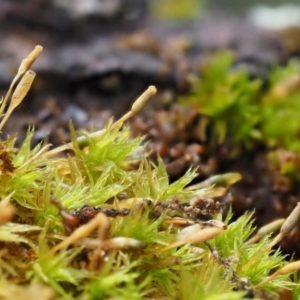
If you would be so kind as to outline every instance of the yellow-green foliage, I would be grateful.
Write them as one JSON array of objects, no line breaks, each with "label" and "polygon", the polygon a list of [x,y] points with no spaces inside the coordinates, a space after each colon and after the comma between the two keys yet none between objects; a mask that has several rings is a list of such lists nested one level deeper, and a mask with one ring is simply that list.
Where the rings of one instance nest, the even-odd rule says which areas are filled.
[{"label": "yellow-green foliage", "polygon": [[[193,209],[198,214],[201,209],[190,204],[190,200],[198,197],[198,203],[215,188],[205,183],[203,188],[184,190],[196,175],[195,170],[190,170],[176,182],[170,184],[164,163],[160,159],[157,166],[150,163],[143,152],[143,138],[130,138],[130,127],[114,126],[110,121],[98,137],[86,133],[83,147],[71,125],[72,144],[66,145],[74,151],[68,156],[54,156],[60,151],[53,151],[42,145],[31,149],[32,129],[28,130],[27,136],[20,148],[14,148],[15,137],[0,141],[0,246],[0,299],[77,299],[81,300],[94,299],[202,299],[206,300],[239,299],[260,282],[275,268],[287,264],[280,253],[267,250],[260,257],[256,255],[267,246],[267,238],[253,245],[244,245],[245,241],[253,230],[248,213],[227,227],[221,221],[220,211],[212,216],[222,229],[215,225],[214,236],[203,237],[204,233],[211,233],[209,228],[187,226],[196,222],[206,226],[195,214],[191,215]],[[278,287],[288,287],[297,295],[297,290],[288,275],[282,275],[266,283],[262,288],[274,294],[278,293]],[[78,215],[86,204],[96,214],[81,225]],[[242,277],[247,277],[246,290],[241,284]],[[223,177],[230,183],[230,176],[237,180],[235,174]],[[216,206],[212,200],[205,209]],[[178,224],[179,220],[185,229],[185,235]],[[210,182],[222,182],[216,177]],[[198,232],[188,232],[197,227]],[[16,217],[12,218],[12,206]],[[249,258],[253,264],[247,266]]]},{"label": "yellow-green foliage", "polygon": [[230,140],[233,144],[241,142],[249,146],[256,140],[259,140],[270,147],[282,147],[287,150],[300,151],[300,143],[298,135],[300,127],[300,121],[298,114],[300,107],[300,66],[299,61],[291,60],[285,67],[275,66],[268,76],[267,83],[263,84],[261,79],[250,79],[246,70],[242,67],[232,69],[233,55],[229,52],[222,52],[207,59],[200,68],[201,77],[194,86],[192,94],[184,98],[182,101],[185,105],[190,105],[196,108],[203,116],[203,137],[208,139],[205,126],[210,125],[215,128],[209,133],[209,139],[214,141],[223,142],[225,138]]},{"label": "yellow-green foliage", "polygon": [[[18,167],[36,154],[40,146],[32,150],[28,147],[33,133],[31,129],[21,148],[9,153],[14,170],[2,175],[1,205],[14,203],[19,221],[5,224],[0,227],[0,240],[11,243],[6,245],[10,249],[13,243],[20,246],[22,251],[30,253],[29,257],[15,256],[8,251],[1,251],[1,280],[13,290],[16,283],[28,285],[27,293],[36,286],[49,286],[50,290],[44,288],[46,300],[49,295],[55,295],[54,299],[105,299],[109,297],[118,297],[122,299],[139,299],[150,298],[159,299],[163,297],[186,299],[198,299],[199,295],[204,299],[239,299],[245,292],[233,292],[232,289],[239,284],[230,280],[231,271],[237,272],[237,278],[248,277],[250,284],[255,284],[263,280],[273,268],[284,264],[283,258],[278,251],[270,256],[268,252],[257,261],[251,268],[241,271],[243,265],[266,245],[267,240],[252,246],[242,245],[253,229],[249,223],[250,216],[246,215],[233,224],[218,237],[211,241],[211,246],[215,248],[224,259],[233,256],[237,259],[228,265],[228,276],[224,276],[226,270],[222,264],[213,258],[209,250],[202,244],[203,249],[198,253],[187,245],[156,254],[149,253],[170,244],[176,239],[179,227],[163,224],[171,215],[167,209],[158,217],[151,216],[154,209],[153,204],[158,201],[167,202],[175,198],[185,203],[192,197],[201,194],[200,190],[186,192],[182,189],[195,177],[195,172],[190,171],[177,182],[170,184],[162,160],[157,167],[150,164],[145,157],[137,170],[130,166],[133,159],[141,158],[140,146],[141,138],[130,139],[128,127],[110,130],[108,124],[107,131],[102,139],[95,143],[91,141],[92,152],[75,146],[74,156],[46,159],[41,155],[32,163],[18,171]],[[86,252],[84,245],[62,250],[58,253],[51,253],[51,247],[56,244],[65,236],[63,223],[57,209],[50,202],[51,197],[58,199],[66,209],[73,211],[86,204],[103,208],[113,207],[117,209],[122,200],[117,200],[121,193],[123,198],[152,199],[153,203],[149,203],[142,209],[132,205],[132,210],[128,215],[112,218],[109,238],[120,237],[132,238],[145,243],[146,247],[142,252],[113,250],[106,253],[104,265],[99,269],[80,268],[80,261]],[[289,286],[289,279],[285,276],[266,285],[267,289],[276,294],[277,286]],[[13,150],[13,139],[2,144]],[[102,150],[109,144],[110,152]],[[194,290],[191,286],[191,282],[197,283]],[[112,155],[115,150],[118,154]]]},{"label": "yellow-green foliage", "polygon": [[205,142],[214,145],[226,142],[232,150],[232,156],[242,155],[244,149],[253,150],[258,144],[261,150],[261,144],[269,153],[267,157],[274,169],[289,176],[290,180],[300,180],[300,141],[299,137],[300,127],[299,113],[300,109],[300,65],[299,60],[290,60],[286,66],[273,66],[264,83],[261,78],[250,79],[246,70],[242,66],[233,68],[233,55],[229,52],[222,52],[215,55],[209,56],[200,67],[200,77],[195,84],[190,95],[183,97],[182,103],[195,108],[201,115],[199,127],[200,131],[199,138]]},{"label": "yellow-green foliage", "polygon": [[155,17],[161,18],[165,20],[184,20],[193,18],[198,17],[203,8],[204,4],[202,0],[187,0],[183,2],[179,0],[155,0],[150,2],[151,8],[153,13]]}]

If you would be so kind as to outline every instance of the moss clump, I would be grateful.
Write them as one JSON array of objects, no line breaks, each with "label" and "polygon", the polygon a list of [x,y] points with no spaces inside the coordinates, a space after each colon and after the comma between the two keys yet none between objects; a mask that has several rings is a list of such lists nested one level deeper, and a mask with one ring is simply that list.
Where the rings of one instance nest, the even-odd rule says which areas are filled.
[{"label": "moss clump", "polygon": [[[183,98],[181,103],[194,107],[201,115],[200,127],[202,134],[200,138],[210,143],[221,143],[225,142],[231,145],[232,153],[240,153],[243,148],[253,149],[258,145],[262,145],[270,151],[271,161],[275,162],[275,166],[284,173],[297,178],[299,173],[299,159],[300,141],[299,137],[300,123],[298,115],[300,108],[300,62],[292,59],[286,66],[274,66],[264,83],[261,78],[251,79],[246,70],[241,67],[233,67],[233,55],[229,52],[222,52],[207,59],[200,67],[201,77],[194,85],[192,94]],[[288,151],[290,159],[289,164],[276,152],[281,150]]]},{"label": "moss clump", "polygon": [[[240,299],[245,295],[264,293],[278,294],[281,289],[290,289],[295,295],[299,293],[296,285],[288,275],[291,271],[282,272],[259,286],[254,286],[265,280],[272,270],[289,265],[279,251],[270,250],[268,236],[255,243],[245,243],[254,229],[250,221],[251,215],[246,214],[232,224],[221,220],[222,204],[212,199],[207,199],[208,195],[225,194],[228,183],[232,183],[239,177],[235,174],[213,178],[203,184],[186,188],[196,175],[195,170],[190,170],[176,182],[170,184],[164,163],[160,159],[157,166],[150,163],[143,153],[143,138],[131,138],[129,128],[122,126],[123,121],[109,122],[103,132],[87,133],[79,138],[71,125],[72,140],[70,144],[49,150],[49,145],[39,145],[32,150],[30,146],[33,130],[28,130],[27,136],[20,148],[14,148],[15,137],[0,141],[1,156],[0,221],[0,299],[27,299],[31,297],[42,299],[176,299]],[[142,107],[139,102],[134,104],[130,116]],[[69,156],[56,156],[66,149],[70,150]],[[212,215],[210,220],[202,220],[206,215]],[[224,178],[227,180],[220,190]]]}]

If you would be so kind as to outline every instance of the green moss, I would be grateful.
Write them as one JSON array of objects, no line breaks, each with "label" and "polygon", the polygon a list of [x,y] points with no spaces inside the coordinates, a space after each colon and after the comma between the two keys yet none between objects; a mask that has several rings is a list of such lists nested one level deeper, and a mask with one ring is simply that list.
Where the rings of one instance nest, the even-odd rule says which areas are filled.
[{"label": "green moss", "polygon": [[257,98],[260,92],[261,84],[261,80],[250,80],[245,70],[231,70],[233,59],[232,53],[227,52],[222,52],[215,56],[207,58],[207,63],[200,67],[201,76],[199,80],[194,86],[192,94],[182,99],[182,103],[196,108],[203,116],[201,125],[203,134],[202,138],[207,140],[207,125],[213,126],[209,139],[213,142],[222,143],[226,137],[231,137],[234,143],[243,142],[249,143],[254,138],[260,136],[257,127],[260,120],[258,114]]},{"label": "green moss", "polygon": [[[30,144],[34,132],[30,129],[20,149],[14,148],[14,137],[0,142],[1,157],[0,220],[0,299],[14,299],[18,294],[43,300],[54,299],[182,299],[239,299],[251,289],[256,290],[254,285],[264,280],[273,269],[287,264],[279,251],[267,251],[268,237],[252,245],[246,245],[245,241],[254,229],[247,213],[225,230],[225,226],[201,229],[209,226],[196,217],[201,211],[200,203],[205,204],[205,210],[211,211],[215,220],[222,224],[220,207],[213,201],[205,203],[207,195],[213,194],[214,188],[225,185],[224,190],[239,177],[234,174],[212,178],[196,189],[184,189],[196,175],[196,170],[190,170],[176,182],[170,184],[163,160],[158,159],[158,165],[151,164],[143,152],[143,138],[130,138],[130,128],[109,123],[98,137],[85,132],[84,147],[78,140],[75,130],[70,125],[73,153],[68,156],[54,156],[59,150],[50,152],[47,146],[31,149]],[[273,294],[278,293],[278,287],[288,287],[296,294],[296,289],[288,275],[282,275],[263,285],[263,289]],[[226,112],[238,98],[231,102],[230,98],[224,108],[218,111],[215,117],[226,116]],[[89,206],[91,216],[84,222],[87,217],[83,212],[85,204]],[[242,94],[256,89],[251,83]],[[15,210],[15,218],[8,216],[12,205]],[[233,87],[241,79],[232,79]],[[245,276],[248,282],[242,286],[242,280]],[[210,228],[214,234],[203,238],[203,234],[211,234]],[[177,224],[183,221],[184,230]],[[228,93],[235,93],[232,86]]]},{"label": "green moss", "polygon": [[213,144],[226,142],[230,144],[233,154],[240,153],[245,147],[249,150],[255,148],[258,144],[263,145],[272,152],[282,148],[289,152],[294,159],[287,165],[283,160],[277,160],[278,169],[285,174],[296,177],[299,169],[299,159],[300,141],[299,137],[300,121],[298,114],[300,110],[300,62],[292,59],[286,66],[275,66],[271,69],[266,82],[263,84],[261,79],[250,79],[246,70],[241,67],[237,68],[231,68],[234,62],[232,52],[222,52],[208,58],[200,67],[201,78],[194,84],[192,93],[182,99],[182,104],[194,107],[201,114],[200,127],[202,134],[198,137],[208,143]]},{"label": "green moss", "polygon": [[300,80],[298,77],[300,67],[299,62],[292,59],[286,67],[274,67],[269,74],[267,86],[264,88],[260,79],[250,79],[245,69],[241,68],[236,69],[232,69],[233,57],[231,53],[222,52],[210,58],[200,68],[201,76],[199,80],[195,85],[192,94],[182,100],[184,104],[192,105],[205,117],[207,117],[209,121],[216,129],[212,131],[213,135],[209,138],[221,142],[226,138],[230,138],[233,143],[242,142],[250,143],[254,139],[259,139],[271,146],[281,146],[288,150],[300,150],[300,145],[296,134],[300,126],[300,122],[297,116],[300,104]]},{"label": "green moss", "polygon": [[200,0],[188,0],[184,2],[176,0],[157,0],[155,1],[151,1],[150,4],[153,15],[164,20],[182,20],[182,21],[191,19],[199,16],[203,9],[204,3]]}]

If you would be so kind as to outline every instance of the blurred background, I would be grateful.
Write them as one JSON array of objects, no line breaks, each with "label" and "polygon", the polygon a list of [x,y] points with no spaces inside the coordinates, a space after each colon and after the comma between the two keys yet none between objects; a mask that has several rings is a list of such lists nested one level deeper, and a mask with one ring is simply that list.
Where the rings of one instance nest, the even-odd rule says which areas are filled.
[{"label": "blurred background", "polygon": [[42,139],[51,131],[50,141],[55,144],[63,142],[69,137],[65,133],[68,129],[67,121],[72,117],[76,127],[82,128],[91,123],[100,128],[110,115],[117,116],[127,110],[132,100],[150,84],[156,84],[162,92],[167,92],[172,100],[175,95],[188,92],[191,78],[198,75],[198,66],[206,53],[229,49],[235,52],[235,64],[243,64],[247,66],[251,76],[265,76],[266,71],[273,64],[286,62],[291,56],[298,57],[300,52],[300,6],[297,0],[291,1],[268,0],[264,1],[203,0],[74,0],[0,0],[0,95],[4,95],[22,59],[38,44],[44,45],[44,52],[33,67],[38,73],[37,79],[24,107],[19,108],[20,117],[15,113],[15,119],[6,127],[7,132],[24,132],[30,123],[37,126],[37,140]]},{"label": "blurred background", "polygon": [[[198,18],[202,16],[213,12],[249,19],[255,22],[258,15],[262,18],[266,18],[266,23],[270,21],[269,27],[280,25],[276,23],[285,21],[285,26],[289,26],[289,24],[299,24],[299,1],[295,0],[286,1],[282,0],[253,0],[255,1],[247,0],[243,1],[229,0],[210,0],[212,1],[204,0],[189,0],[184,2],[176,0],[154,0],[149,2],[153,16],[159,16],[164,19],[171,19],[176,20],[194,18]],[[270,20],[272,18],[272,23]]]}]

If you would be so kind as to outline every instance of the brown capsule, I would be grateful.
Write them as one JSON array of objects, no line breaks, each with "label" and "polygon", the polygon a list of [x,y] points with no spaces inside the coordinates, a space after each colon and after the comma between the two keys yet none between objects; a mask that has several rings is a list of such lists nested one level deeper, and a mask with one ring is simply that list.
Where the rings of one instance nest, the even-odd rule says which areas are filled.
[{"label": "brown capsule", "polygon": [[259,287],[272,280],[277,277],[281,275],[285,275],[296,272],[297,271],[300,269],[300,261],[296,261],[291,263],[290,263],[281,268],[271,275],[255,286],[255,288]]},{"label": "brown capsule", "polygon": [[190,226],[189,226],[180,231],[176,239],[178,241],[186,240],[187,238],[193,234],[198,233],[202,228],[200,224],[195,224]]},{"label": "brown capsule", "polygon": [[201,227],[199,224],[195,224],[186,228],[180,232],[177,238],[174,242],[167,246],[144,254],[146,255],[150,255],[160,253],[168,250],[174,248],[187,244],[189,244],[205,242],[217,236],[222,232],[223,232],[223,229],[215,227],[213,227],[201,229]]},{"label": "brown capsule", "polygon": [[279,219],[267,224],[259,229],[257,233],[258,235],[263,236],[271,233],[276,231],[284,224],[285,220],[286,219]]},{"label": "brown capsule", "polygon": [[[117,127],[122,125],[123,123],[136,114],[147,104],[151,97],[155,94],[157,90],[154,86],[150,86],[135,102],[132,106],[131,110],[124,115],[118,120],[114,123],[112,124],[111,129],[117,128]],[[103,129],[92,133],[87,136],[81,136],[77,138],[78,145],[82,148],[88,146],[91,139],[96,141],[100,139],[107,131],[106,129]],[[55,155],[60,152],[70,149],[73,149],[74,146],[72,142],[71,142],[64,145],[60,146],[45,153],[44,157],[50,157]]]},{"label": "brown capsule", "polygon": [[104,240],[89,238],[85,238],[75,243],[77,245],[84,246],[84,248],[89,249],[95,249],[108,250],[112,249],[117,250],[139,250],[144,249],[147,245],[147,244],[138,240],[132,238],[122,237],[117,237],[109,239],[102,241]]},{"label": "brown capsule", "polygon": [[70,236],[66,237],[63,241],[58,244],[51,249],[51,253],[54,253],[58,251],[63,248],[67,247],[72,244],[76,243],[84,239],[96,229],[98,229],[98,236],[99,240],[103,240],[106,236],[108,232],[110,226],[110,222],[108,218],[102,213],[98,213],[90,222],[75,229]]},{"label": "brown capsule", "polygon": [[209,221],[204,221],[202,224],[204,225],[216,227],[226,230],[224,229],[227,229],[227,224],[226,224],[223,222],[219,220],[207,220]]},{"label": "brown capsule", "polygon": [[35,61],[40,54],[43,50],[43,47],[39,45],[37,46],[36,46],[34,50],[24,59],[23,60],[19,68],[18,73],[22,74],[22,73],[26,72]]},{"label": "brown capsule", "polygon": [[10,204],[7,205],[1,208],[0,213],[0,225],[2,225],[6,223],[11,221],[14,216],[15,210],[14,206]]},{"label": "brown capsule", "polygon": [[[285,222],[288,220],[286,220],[281,228],[281,229],[280,233],[276,235],[270,243],[262,250],[264,254],[265,253],[267,252],[278,243],[281,241],[285,234],[289,233],[294,227],[290,227],[290,225],[293,225],[293,222]],[[258,253],[260,254],[256,255],[241,268],[244,270],[245,270],[251,266],[261,255],[263,253]],[[248,244],[258,241],[257,240],[257,236],[255,236],[247,242],[245,243]],[[288,218],[293,214],[299,203],[298,202],[297,206],[292,213]],[[283,230],[282,232],[282,229],[284,226],[284,224],[287,224]],[[294,219],[291,220],[294,221]]]},{"label": "brown capsule", "polygon": [[147,90],[141,95],[139,97],[133,104],[130,111],[128,112],[124,115],[118,120],[113,124],[112,128],[114,128],[120,124],[122,124],[130,118],[140,112],[146,105],[149,101],[153,95],[155,95],[157,91],[155,86],[149,86]]},{"label": "brown capsule", "polygon": [[291,232],[296,226],[299,223],[300,219],[300,202],[298,202],[297,205],[292,212],[285,221],[281,228],[280,233],[283,235],[285,235]]},{"label": "brown capsule", "polygon": [[[263,251],[266,252],[268,251],[274,246],[281,241],[283,237],[291,232],[296,226],[300,220],[300,202],[298,202],[297,205],[292,212],[285,221],[282,226],[279,234],[267,245]],[[253,257],[247,264],[243,266],[243,269],[245,269],[251,265],[258,258],[258,254],[257,256]]]},{"label": "brown capsule", "polygon": [[20,104],[28,92],[33,82],[36,75],[36,74],[34,71],[30,70],[26,72],[17,86],[12,96],[11,104],[11,108],[12,106],[14,108]]},{"label": "brown capsule", "polygon": [[[9,106],[1,121],[0,126],[0,130],[1,130],[11,114],[16,107],[21,103],[28,92],[35,77],[35,72],[31,70],[30,70],[26,72],[17,86],[12,96],[12,98]],[[1,113],[2,111],[2,104],[1,106]]]},{"label": "brown capsule", "polygon": [[122,237],[114,237],[116,238],[109,239],[104,242],[103,248],[106,250],[110,249],[121,250],[140,250],[146,248],[147,244],[138,240],[132,238]]},{"label": "brown capsule", "polygon": [[286,219],[278,219],[280,220],[276,220],[260,228],[256,234],[245,243],[246,245],[255,243],[261,239],[264,236],[268,234],[272,233],[276,231],[281,227],[285,220]]},{"label": "brown capsule", "polygon": [[180,244],[195,243],[199,243],[207,241],[219,235],[223,230],[220,228],[214,227],[210,227],[212,228],[206,228],[201,230],[197,232],[192,233],[186,237],[186,239],[181,240],[182,243]]},{"label": "brown capsule", "polygon": [[186,219],[179,217],[173,217],[175,218],[167,219],[162,223],[168,224],[172,224],[180,226],[194,225],[195,224],[194,221]]},{"label": "brown capsule", "polygon": [[147,90],[134,102],[131,108],[131,111],[135,114],[142,110],[146,105],[149,101],[152,96],[156,94],[157,90],[155,86],[149,86]]}]

